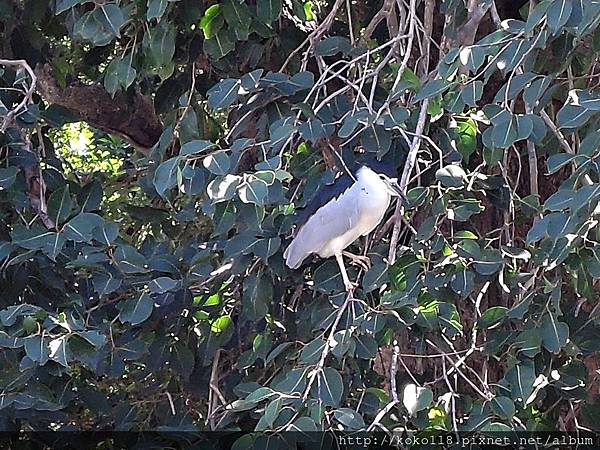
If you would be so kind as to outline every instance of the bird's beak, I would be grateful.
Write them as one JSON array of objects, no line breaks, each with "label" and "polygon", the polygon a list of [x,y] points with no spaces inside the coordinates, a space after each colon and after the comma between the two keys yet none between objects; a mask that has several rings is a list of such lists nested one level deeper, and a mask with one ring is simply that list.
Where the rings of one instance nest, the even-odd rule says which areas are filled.
[{"label": "bird's beak", "polygon": [[408,204],[408,201],[399,184],[397,178],[388,178],[386,179],[387,183],[386,183],[390,191],[390,194],[396,196],[400,197],[400,198],[404,204]]}]

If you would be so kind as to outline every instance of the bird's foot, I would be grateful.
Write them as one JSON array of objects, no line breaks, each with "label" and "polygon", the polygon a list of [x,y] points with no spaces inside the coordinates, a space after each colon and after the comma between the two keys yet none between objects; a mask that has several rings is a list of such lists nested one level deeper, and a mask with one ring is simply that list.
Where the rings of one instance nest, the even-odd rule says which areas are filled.
[{"label": "bird's foot", "polygon": [[349,281],[344,281],[346,293],[353,293],[358,286],[358,283],[354,283],[348,280]]},{"label": "bird's foot", "polygon": [[367,271],[371,268],[372,264],[370,258],[366,256],[358,255],[345,251],[344,250],[343,255],[347,257],[351,260],[351,264],[356,265],[360,267],[365,271]]}]

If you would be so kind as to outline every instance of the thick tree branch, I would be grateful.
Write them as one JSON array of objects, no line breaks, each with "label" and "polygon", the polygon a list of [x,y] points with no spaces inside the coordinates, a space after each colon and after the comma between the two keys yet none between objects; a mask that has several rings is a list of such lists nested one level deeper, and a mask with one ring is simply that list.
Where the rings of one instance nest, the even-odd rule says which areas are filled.
[{"label": "thick tree branch", "polygon": [[468,18],[466,22],[452,30],[447,26],[445,26],[444,33],[442,40],[442,54],[446,53],[453,48],[460,48],[464,46],[468,46],[473,44],[475,40],[476,34],[482,19],[490,8],[492,3],[486,4],[477,0],[469,0],[467,7],[467,16]]},{"label": "thick tree branch", "polygon": [[35,67],[38,80],[38,90],[47,102],[68,108],[76,112],[90,125],[105,132],[121,136],[137,149],[145,153],[157,142],[162,132],[162,125],[156,114],[151,100],[138,92],[132,94],[122,93],[117,93],[114,98],[101,86],[96,84],[88,85],[78,82],[72,82],[64,88],[60,87],[53,76],[49,65]]}]

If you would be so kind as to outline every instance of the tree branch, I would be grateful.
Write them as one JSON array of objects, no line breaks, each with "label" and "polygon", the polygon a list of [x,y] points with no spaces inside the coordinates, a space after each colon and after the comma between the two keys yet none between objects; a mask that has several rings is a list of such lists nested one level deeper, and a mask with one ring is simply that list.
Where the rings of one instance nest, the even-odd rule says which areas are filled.
[{"label": "tree branch", "polygon": [[158,141],[162,132],[162,124],[156,114],[151,100],[138,92],[132,94],[124,93],[119,93],[113,98],[102,86],[95,84],[87,85],[77,81],[69,84],[65,88],[60,87],[52,74],[51,66],[47,65],[37,66],[35,71],[38,81],[38,89],[44,99],[50,103],[59,105],[75,111],[90,125],[105,132],[121,136],[137,149],[145,153]]}]

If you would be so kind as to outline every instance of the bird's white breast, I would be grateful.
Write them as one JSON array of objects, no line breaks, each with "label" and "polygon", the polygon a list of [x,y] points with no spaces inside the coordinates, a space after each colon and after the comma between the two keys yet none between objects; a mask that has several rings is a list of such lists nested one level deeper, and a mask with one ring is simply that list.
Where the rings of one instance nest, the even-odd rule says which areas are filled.
[{"label": "bird's white breast", "polygon": [[[389,206],[391,198],[386,185],[377,174],[367,167],[363,167],[357,173],[356,181],[339,200],[343,205],[339,210],[352,214],[356,222],[346,233],[333,239],[317,252],[322,257],[326,258],[339,253],[361,236],[367,235],[380,223]],[[340,216],[338,220],[350,220],[349,217]]]},{"label": "bird's white breast", "polygon": [[358,171],[357,184],[360,188],[360,193],[358,197],[360,203],[359,228],[361,228],[361,235],[365,235],[371,232],[381,221],[389,206],[391,198],[386,185],[377,174],[365,166]]}]

